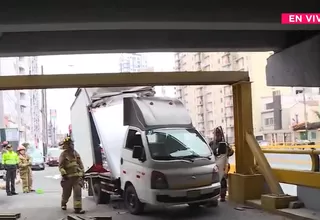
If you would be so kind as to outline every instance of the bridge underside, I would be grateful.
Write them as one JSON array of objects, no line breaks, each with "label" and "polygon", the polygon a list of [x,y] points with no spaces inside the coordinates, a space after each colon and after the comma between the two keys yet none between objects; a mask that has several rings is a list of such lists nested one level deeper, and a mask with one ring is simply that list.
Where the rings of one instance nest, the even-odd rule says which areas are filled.
[{"label": "bridge underside", "polygon": [[[280,16],[284,12],[311,12],[320,7],[320,2],[315,0],[302,2],[282,1],[281,4],[271,4],[260,1],[258,6],[247,0],[232,3],[224,1],[218,2],[200,0],[195,2],[189,2],[177,0],[168,2],[138,1],[117,1],[113,3],[95,0],[84,3],[76,2],[67,4],[59,0],[53,3],[40,1],[35,4],[20,5],[12,1],[2,3],[0,10],[0,56],[11,56],[89,53],[120,52],[161,52],[224,51],[273,51],[277,53],[270,58],[267,70],[268,85],[281,85],[320,86],[319,63],[314,61],[319,60],[319,25],[281,25]],[[313,37],[318,42],[306,46],[303,42]],[[290,74],[292,80],[286,81]],[[310,54],[317,54],[311,58]],[[285,48],[290,48],[282,52]]]},{"label": "bridge underside", "polygon": [[284,12],[308,12],[320,7],[320,2],[312,0],[300,4],[288,1],[273,5],[262,2],[256,5],[246,0],[231,4],[225,1],[217,2],[203,1],[189,2],[177,0],[168,2],[128,1],[116,1],[116,3],[107,3],[103,1],[90,1],[83,4],[78,1],[74,4],[57,1],[53,4],[49,2],[38,2],[34,4],[19,5],[14,2],[2,3],[0,10],[0,56],[32,55],[85,53],[118,52],[199,51],[264,51],[268,50],[278,51],[303,41],[319,33],[320,27],[315,25],[280,25],[280,15]]},{"label": "bridge underside", "polygon": [[[68,2],[38,2],[34,5],[20,6],[13,2],[4,2],[0,8],[0,56],[47,55],[56,54],[119,52],[151,52],[169,51],[174,52],[183,51],[187,52],[198,51],[268,51],[272,50],[277,53],[269,58],[267,69],[269,85],[280,85],[286,83],[280,78],[295,71],[296,75],[305,73],[316,74],[320,55],[313,59],[309,57],[314,53],[319,54],[319,39],[320,26],[304,25],[284,26],[280,24],[280,14],[284,12],[311,12],[320,7],[320,1],[311,0],[303,2],[285,1],[272,5],[260,1],[258,6],[249,1],[239,1],[233,4],[225,1],[215,1],[209,5],[207,0],[192,1],[150,2],[130,1],[125,2],[120,0],[113,5],[104,1],[89,1],[84,4],[77,2],[73,5]],[[95,75],[61,76],[30,76],[17,78],[0,76],[0,89],[22,89],[78,86],[119,86],[124,85],[193,84],[217,83],[222,84],[233,84],[233,96],[235,123],[236,173],[230,175],[230,198],[241,203],[249,199],[256,199],[261,198],[265,179],[269,185],[272,195],[281,195],[282,191],[278,182],[253,135],[252,116],[251,89],[247,73],[237,75],[233,72],[229,72],[222,76],[211,76],[215,73],[171,73],[165,76],[157,74],[121,74],[106,76]],[[254,174],[254,157],[258,162],[260,170],[263,175]],[[313,79],[313,85],[320,84],[320,77]],[[297,63],[301,52],[306,57]],[[308,85],[309,80],[304,80],[303,84]],[[274,196],[271,201],[275,202],[278,198]],[[73,77],[79,78],[73,82]]]}]

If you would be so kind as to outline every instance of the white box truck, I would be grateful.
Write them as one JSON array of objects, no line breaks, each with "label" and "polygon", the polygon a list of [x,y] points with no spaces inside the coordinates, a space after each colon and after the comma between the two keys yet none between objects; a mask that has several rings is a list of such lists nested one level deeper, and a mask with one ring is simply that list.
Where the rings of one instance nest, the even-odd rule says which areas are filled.
[{"label": "white box truck", "polygon": [[170,98],[154,97],[149,87],[140,87],[127,89],[122,88],[106,89],[78,89],[75,100],[71,107],[72,136],[74,140],[75,148],[81,156],[86,170],[85,178],[88,182],[89,194],[93,196],[98,204],[110,202],[110,195],[118,195],[122,197],[129,212],[133,214],[139,214],[143,212],[145,204],[166,206],[187,204],[193,208],[211,202],[216,205],[220,190],[220,186],[218,170],[211,149],[203,138],[194,127],[187,111],[179,100]]}]

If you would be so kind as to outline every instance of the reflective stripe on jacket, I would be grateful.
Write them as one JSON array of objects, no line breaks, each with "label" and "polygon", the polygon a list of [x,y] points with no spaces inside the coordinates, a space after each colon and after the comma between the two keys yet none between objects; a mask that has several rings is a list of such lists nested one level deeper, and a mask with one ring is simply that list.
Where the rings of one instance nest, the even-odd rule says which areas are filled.
[{"label": "reflective stripe on jacket", "polygon": [[82,161],[79,154],[75,151],[72,151],[64,150],[61,154],[59,158],[59,170],[62,176],[66,175],[67,176],[69,177],[76,176],[82,177],[84,174],[84,169]]}]

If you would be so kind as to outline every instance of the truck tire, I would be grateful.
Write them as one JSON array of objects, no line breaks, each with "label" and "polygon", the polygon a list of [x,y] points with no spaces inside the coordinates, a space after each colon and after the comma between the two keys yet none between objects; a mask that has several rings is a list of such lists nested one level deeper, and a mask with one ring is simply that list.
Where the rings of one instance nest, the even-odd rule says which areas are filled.
[{"label": "truck tire", "polygon": [[135,188],[131,185],[130,185],[125,189],[124,198],[124,202],[126,207],[129,211],[130,213],[134,215],[138,215],[142,213],[143,213],[144,209],[144,204],[140,202],[140,201],[137,195]]},{"label": "truck tire", "polygon": [[95,183],[93,186],[94,194],[93,192],[94,196],[94,199],[97,205],[98,204],[109,204],[110,202],[110,194],[109,194],[105,192],[101,191],[101,187],[100,183]]}]

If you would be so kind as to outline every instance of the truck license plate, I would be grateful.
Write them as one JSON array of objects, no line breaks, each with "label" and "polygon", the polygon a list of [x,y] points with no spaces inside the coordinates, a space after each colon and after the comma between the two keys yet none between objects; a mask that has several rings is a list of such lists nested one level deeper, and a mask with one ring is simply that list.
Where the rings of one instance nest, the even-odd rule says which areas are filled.
[{"label": "truck license plate", "polygon": [[201,194],[200,190],[195,190],[193,191],[188,191],[187,193],[187,197],[190,198],[196,198],[200,196]]}]

